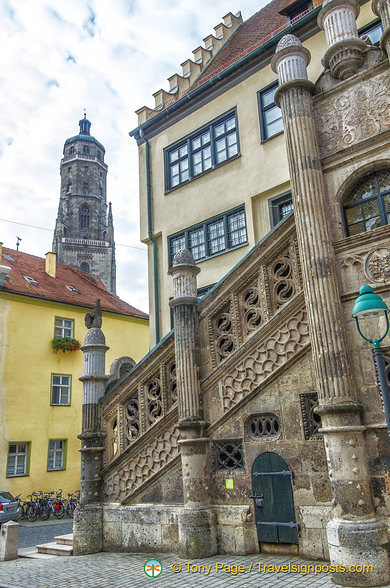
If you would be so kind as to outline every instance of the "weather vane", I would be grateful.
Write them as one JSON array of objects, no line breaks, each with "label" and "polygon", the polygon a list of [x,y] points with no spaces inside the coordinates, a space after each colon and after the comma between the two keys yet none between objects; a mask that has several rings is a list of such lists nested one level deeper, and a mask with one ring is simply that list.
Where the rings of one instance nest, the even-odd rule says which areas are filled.
[{"label": "weather vane", "polygon": [[83,109],[84,113],[84,118],[86,118],[86,108]]},{"label": "weather vane", "polygon": [[19,250],[19,244],[22,239],[22,237],[21,239],[18,235],[17,237],[16,248],[18,252]]}]

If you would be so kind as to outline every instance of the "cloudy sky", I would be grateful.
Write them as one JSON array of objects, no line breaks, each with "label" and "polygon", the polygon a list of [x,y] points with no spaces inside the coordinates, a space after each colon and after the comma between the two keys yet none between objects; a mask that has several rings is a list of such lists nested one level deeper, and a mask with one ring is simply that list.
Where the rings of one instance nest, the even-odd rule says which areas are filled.
[{"label": "cloudy sky", "polygon": [[266,4],[268,0],[201,0],[194,3],[182,0],[0,0],[0,239],[6,247],[16,248],[16,236],[22,237],[20,250],[43,257],[51,247],[60,189],[59,165],[65,139],[78,133],[78,122],[85,108],[92,124],[91,133],[106,147],[106,162],[109,166],[108,181],[108,200],[112,200],[117,251],[117,293],[122,299],[148,312],[147,292],[146,247],[139,242],[138,158],[136,142],[127,133],[138,125],[135,110],[144,105],[154,107],[153,93],[162,87],[168,89],[167,77],[181,70],[179,64],[192,56],[192,52],[222,19],[226,13],[241,11],[245,20]]}]

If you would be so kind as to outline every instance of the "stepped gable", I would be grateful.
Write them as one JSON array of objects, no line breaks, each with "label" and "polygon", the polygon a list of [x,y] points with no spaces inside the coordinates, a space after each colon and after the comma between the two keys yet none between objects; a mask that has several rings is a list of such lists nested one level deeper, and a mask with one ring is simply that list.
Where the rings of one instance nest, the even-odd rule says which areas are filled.
[{"label": "stepped gable", "polygon": [[[86,274],[67,265],[57,262],[55,278],[45,272],[45,258],[40,257],[3,247],[0,264],[10,267],[9,277],[0,290],[31,297],[56,301],[79,306],[93,307],[97,298],[100,298],[102,310],[140,318],[147,319],[148,315],[122,300],[116,296],[108,292],[103,284],[97,276],[90,274]],[[30,284],[26,281],[25,276],[33,278],[39,285]],[[72,292],[67,286],[74,288],[77,292]]]},{"label": "stepped gable", "polygon": [[[200,46],[193,51],[194,61],[189,59],[182,63],[183,75],[175,74],[168,79],[170,86],[168,91],[161,89],[154,93],[155,103],[154,109],[144,106],[137,110],[139,124],[143,124],[147,120],[191,91],[227,67],[246,55],[289,26],[286,17],[287,9],[297,3],[296,0],[273,0],[247,20],[242,22],[241,13],[234,15],[230,13],[222,18],[224,22],[214,27],[217,36],[210,35],[204,39],[204,47]],[[322,3],[317,0],[313,3],[313,7],[303,11],[290,22],[293,22]]]}]

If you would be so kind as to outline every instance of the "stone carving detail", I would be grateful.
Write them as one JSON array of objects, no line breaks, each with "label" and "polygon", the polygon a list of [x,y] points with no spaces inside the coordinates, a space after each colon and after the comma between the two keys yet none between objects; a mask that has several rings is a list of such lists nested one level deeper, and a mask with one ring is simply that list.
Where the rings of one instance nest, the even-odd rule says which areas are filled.
[{"label": "stone carving detail", "polygon": [[241,439],[236,439],[234,440],[227,440],[219,441],[214,443],[214,470],[223,470],[244,469],[244,453]]},{"label": "stone carving detail", "polygon": [[363,261],[361,257],[357,255],[353,255],[351,254],[344,258],[340,259],[340,264],[341,268],[347,268],[349,267],[353,268],[356,266],[363,265]]},{"label": "stone carving detail", "polygon": [[168,368],[168,376],[169,380],[168,385],[168,397],[169,407],[173,405],[177,400],[177,391],[176,368],[176,364],[174,361]]},{"label": "stone carving detail", "polygon": [[386,248],[382,248],[375,250],[368,255],[365,264],[365,273],[369,280],[373,282],[384,282],[390,279],[390,249]]},{"label": "stone carving detail", "polygon": [[260,414],[252,415],[248,417],[245,423],[245,429],[247,437],[255,440],[260,439],[265,439],[269,438],[273,439],[279,435],[281,431],[281,426],[279,418],[275,413],[264,413]]},{"label": "stone carving detail", "polygon": [[390,81],[387,71],[369,80],[362,81],[358,89],[354,87],[341,95],[338,95],[318,104],[316,111],[316,118],[321,156],[323,157],[373,136],[390,128]]},{"label": "stone carving detail", "polygon": [[162,393],[161,386],[160,377],[157,376],[147,383],[145,387],[146,391],[146,397],[147,409],[146,409],[148,421],[149,423],[153,423],[157,420],[162,416],[163,409],[162,400]]},{"label": "stone carving detail", "polygon": [[274,303],[276,307],[275,310],[287,302],[295,293],[295,286],[293,276],[291,258],[290,254],[287,250],[283,256],[276,259],[269,268],[270,276],[270,286],[272,286]]},{"label": "stone carving detail", "polygon": [[306,311],[300,310],[296,316],[286,321],[275,334],[270,334],[267,338],[258,348],[253,351],[252,355],[243,360],[240,365],[232,369],[230,374],[222,380],[222,396],[224,409],[229,410],[260,385],[265,379],[290,358],[301,350],[310,341]]},{"label": "stone carving detail", "polygon": [[131,443],[139,437],[140,431],[139,408],[139,404],[138,397],[132,397],[128,402],[126,406],[126,424],[125,428],[126,442],[126,446]]},{"label": "stone carving detail", "polygon": [[178,441],[180,434],[178,427],[174,425],[159,434],[154,438],[150,440],[146,446],[142,446],[137,452],[128,456],[128,460],[124,463],[110,476],[105,480],[105,499],[108,501],[123,501],[128,495],[132,493],[147,480],[175,458],[179,453]]},{"label": "stone carving detail", "polygon": [[214,320],[214,331],[215,347],[218,360],[220,361],[229,356],[235,350],[235,340],[233,328],[234,323],[231,311],[227,308],[224,312],[220,313]]},{"label": "stone carving detail", "polygon": [[305,441],[314,438],[322,438],[322,434],[318,432],[321,425],[321,417],[314,412],[314,408],[318,405],[318,395],[316,392],[310,393],[300,394],[300,400],[304,431]]},{"label": "stone carving detail", "polygon": [[257,285],[252,285],[243,292],[242,301],[244,316],[244,333],[246,337],[251,332],[257,330],[261,326],[264,321],[263,312],[262,314],[260,295]]}]

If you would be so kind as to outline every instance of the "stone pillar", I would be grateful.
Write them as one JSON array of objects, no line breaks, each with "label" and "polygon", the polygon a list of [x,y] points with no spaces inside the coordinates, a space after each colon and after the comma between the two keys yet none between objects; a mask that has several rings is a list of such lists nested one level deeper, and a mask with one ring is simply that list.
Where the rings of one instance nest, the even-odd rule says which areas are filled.
[{"label": "stone pillar", "polygon": [[328,47],[323,59],[323,63],[325,67],[330,69],[331,74],[334,78],[342,80],[350,77],[355,74],[364,61],[364,53],[366,49],[366,44],[359,38],[356,23],[356,18],[359,14],[360,8],[357,0],[325,0],[318,16],[318,25],[325,30]]},{"label": "stone pillar", "polygon": [[19,524],[12,521],[6,522],[8,523],[3,523],[0,527],[0,562],[8,561],[13,560],[18,558],[18,548],[19,528]]},{"label": "stone pillar", "polygon": [[280,86],[274,100],[281,106],[285,131],[296,225],[311,339],[313,363],[319,394],[319,413],[321,417],[333,499],[332,519],[327,529],[331,563],[342,565],[373,563],[375,573],[365,574],[334,573],[334,580],[337,584],[352,586],[376,586],[386,584],[389,579],[388,544],[386,526],[375,519],[372,500],[365,442],[360,415],[360,408],[351,385],[344,321],[337,281],[335,258],[328,221],[327,202],[322,172],[312,98],[314,85],[308,81],[306,68],[311,56],[294,35],[286,35],[279,43],[272,64],[273,70],[278,73]]},{"label": "stone pillar", "polygon": [[103,466],[104,434],[101,430],[101,411],[99,400],[105,394],[105,383],[108,377],[105,373],[105,355],[108,348],[105,343],[105,338],[101,329],[102,323],[102,317],[99,298],[92,313],[86,313],[85,322],[88,330],[82,350],[84,354],[84,374],[80,379],[83,383],[82,416],[82,432],[78,437],[81,441],[81,465],[80,508],[75,510],[74,525],[74,555],[100,552],[102,547],[102,511],[101,507],[102,495],[102,481],[100,475]]},{"label": "stone pillar", "polygon": [[198,317],[195,305],[198,301],[196,276],[199,272],[192,254],[184,248],[175,255],[170,273],[173,277],[174,296],[170,303],[174,313],[176,370],[178,398],[179,426],[181,430],[180,448],[182,465],[184,500],[184,508],[179,517],[179,531],[180,551],[183,557],[200,558],[211,556],[217,552],[215,523],[216,514],[210,509],[210,484],[208,466],[209,439],[203,435],[205,424],[202,413],[201,394],[197,362],[198,336]]},{"label": "stone pillar", "polygon": [[383,33],[380,41],[381,49],[390,57],[390,0],[373,0],[372,5],[372,10],[376,15],[380,17],[382,23],[383,29]]}]

